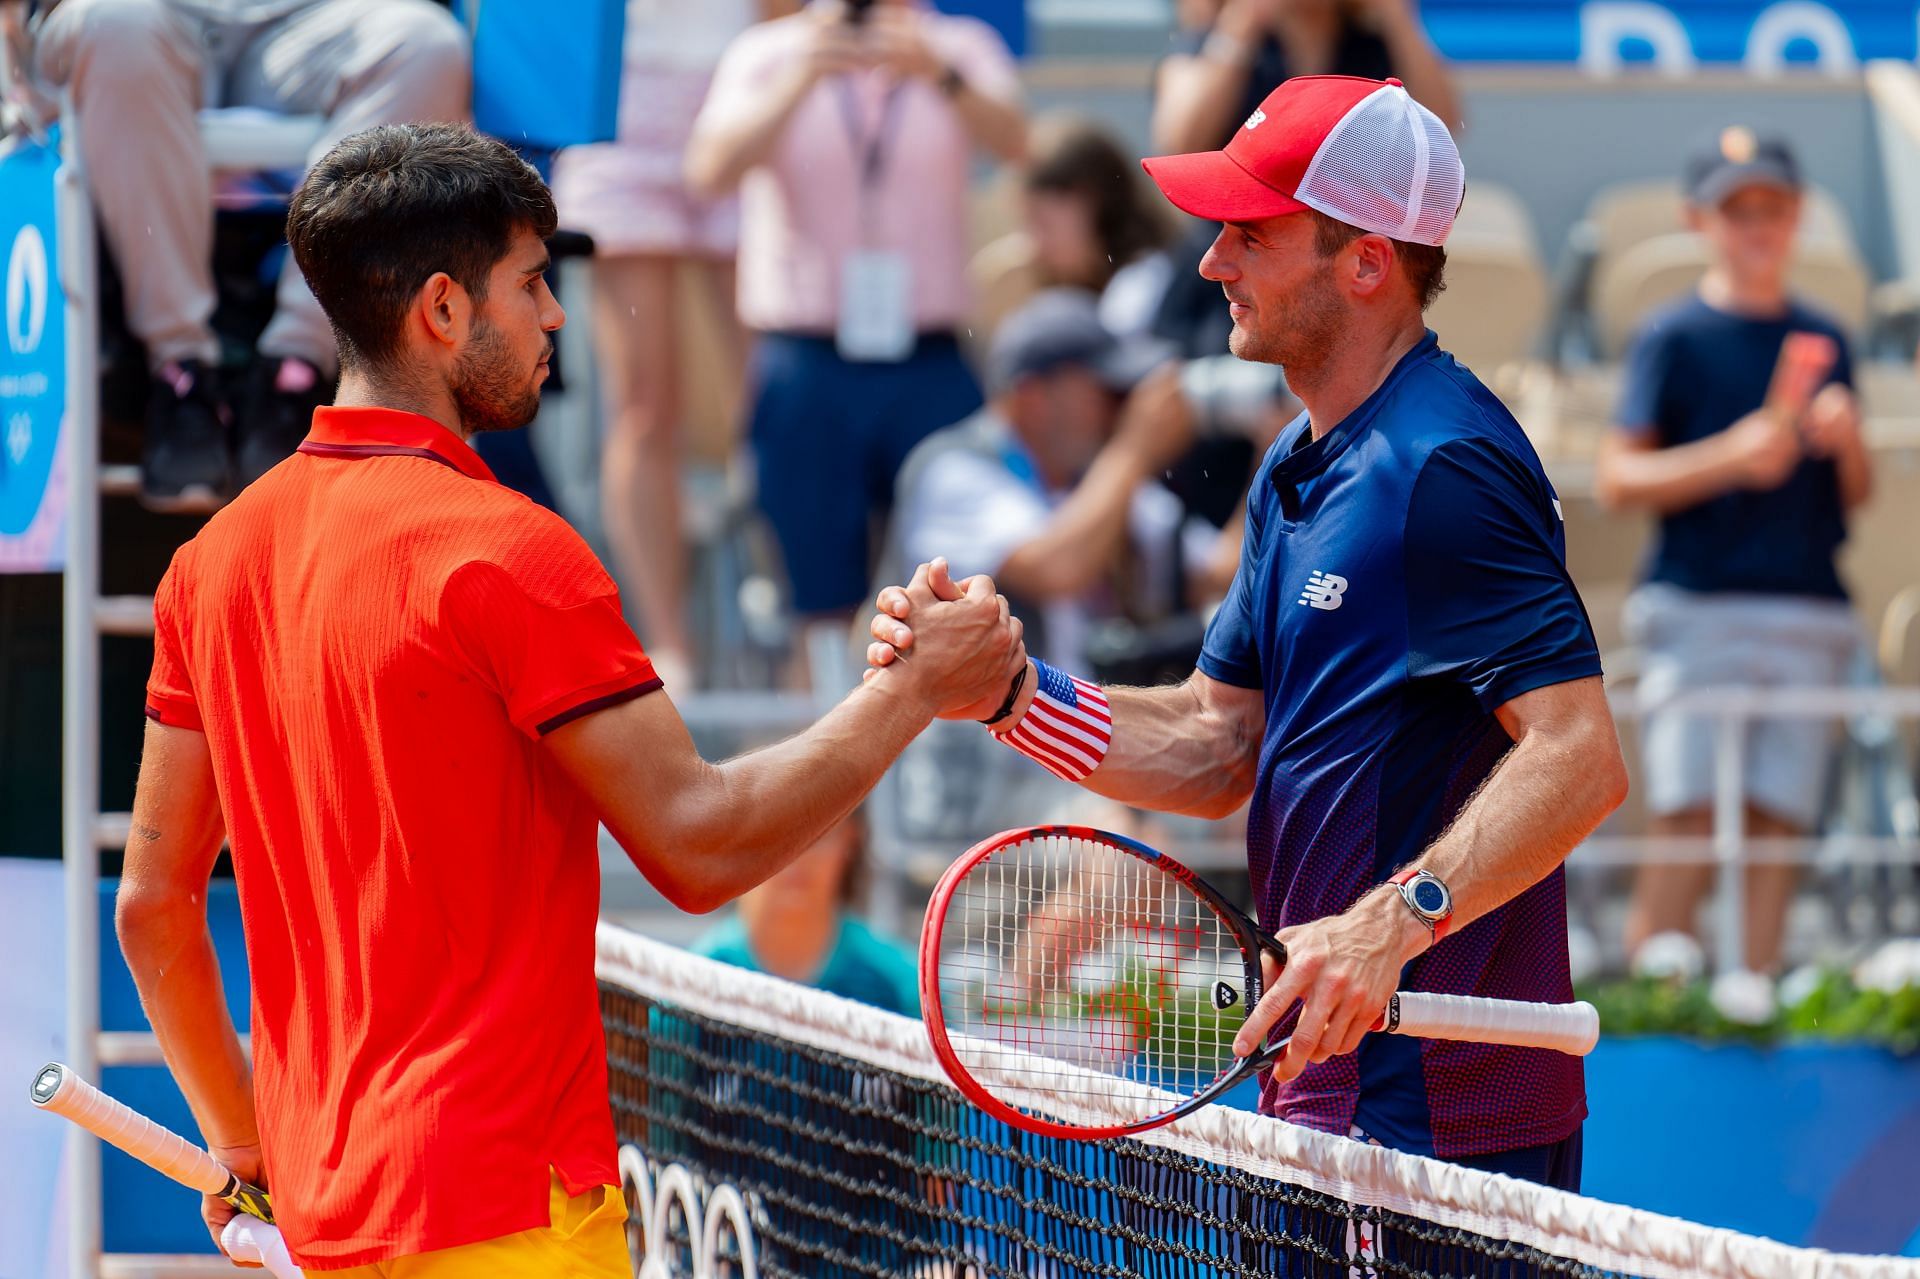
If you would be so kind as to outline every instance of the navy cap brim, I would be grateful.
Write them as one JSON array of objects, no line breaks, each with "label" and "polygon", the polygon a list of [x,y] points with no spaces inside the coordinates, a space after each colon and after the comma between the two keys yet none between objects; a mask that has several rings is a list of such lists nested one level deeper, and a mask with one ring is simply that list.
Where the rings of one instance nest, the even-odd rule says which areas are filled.
[{"label": "navy cap brim", "polygon": [[1796,192],[1802,188],[1798,176],[1786,167],[1768,160],[1756,160],[1745,164],[1728,164],[1714,170],[1698,182],[1688,197],[1692,203],[1702,206],[1717,206],[1737,192],[1751,186],[1764,186]]}]

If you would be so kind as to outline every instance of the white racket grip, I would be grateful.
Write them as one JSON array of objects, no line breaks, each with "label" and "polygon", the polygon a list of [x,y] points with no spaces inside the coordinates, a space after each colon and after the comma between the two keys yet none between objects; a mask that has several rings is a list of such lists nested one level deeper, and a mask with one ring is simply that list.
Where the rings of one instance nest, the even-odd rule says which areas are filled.
[{"label": "white racket grip", "polygon": [[221,1195],[234,1181],[229,1171],[204,1150],[103,1093],[64,1065],[52,1062],[37,1073],[30,1097],[40,1108],[65,1117],[174,1180],[204,1194]]},{"label": "white racket grip", "polygon": [[236,1262],[255,1262],[264,1266],[275,1279],[303,1279],[303,1272],[292,1260],[282,1236],[276,1227],[244,1213],[239,1213],[228,1221],[222,1232],[221,1245],[229,1257]]},{"label": "white racket grip", "polygon": [[1380,1028],[1388,1032],[1421,1037],[1552,1049],[1581,1057],[1591,1052],[1599,1037],[1599,1018],[1594,1006],[1583,1001],[1563,1004],[1516,1001],[1403,990],[1393,997]]}]

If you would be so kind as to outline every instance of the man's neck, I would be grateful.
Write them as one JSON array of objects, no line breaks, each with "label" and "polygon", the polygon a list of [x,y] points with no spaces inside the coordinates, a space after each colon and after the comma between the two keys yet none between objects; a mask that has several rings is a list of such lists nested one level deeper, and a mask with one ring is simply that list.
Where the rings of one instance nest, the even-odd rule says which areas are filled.
[{"label": "man's neck", "polygon": [[464,441],[470,440],[471,433],[465,429],[453,397],[443,386],[430,388],[421,380],[402,375],[373,373],[357,368],[343,369],[334,404],[344,408],[381,408],[414,413],[432,419],[457,435]]},{"label": "man's neck", "polygon": [[1369,333],[1355,332],[1333,346],[1321,363],[1312,366],[1290,365],[1285,368],[1288,388],[1308,410],[1312,438],[1318,440],[1367,400],[1382,385],[1402,358],[1424,338],[1425,326],[1417,314],[1403,324]]},{"label": "man's neck", "polygon": [[1789,298],[1783,273],[1760,278],[1742,278],[1722,267],[1711,267],[1702,279],[1699,290],[1701,299],[1716,310],[1736,315],[1761,318],[1777,317],[1788,309]]}]

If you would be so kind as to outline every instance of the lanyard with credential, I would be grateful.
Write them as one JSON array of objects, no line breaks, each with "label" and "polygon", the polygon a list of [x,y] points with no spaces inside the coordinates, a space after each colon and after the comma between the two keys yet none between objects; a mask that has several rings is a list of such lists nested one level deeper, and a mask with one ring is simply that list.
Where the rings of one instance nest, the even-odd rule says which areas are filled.
[{"label": "lanyard with credential", "polygon": [[860,185],[860,226],[863,243],[871,243],[877,189],[884,172],[887,151],[898,122],[902,84],[896,80],[887,90],[877,127],[870,132],[863,128],[862,112],[850,77],[841,76],[837,83],[842,114],[859,169]]}]

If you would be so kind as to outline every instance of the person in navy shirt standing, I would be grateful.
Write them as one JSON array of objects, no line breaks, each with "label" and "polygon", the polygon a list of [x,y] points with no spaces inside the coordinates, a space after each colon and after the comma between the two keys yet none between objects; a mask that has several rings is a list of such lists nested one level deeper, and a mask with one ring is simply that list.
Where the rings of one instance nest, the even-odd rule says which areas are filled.
[{"label": "person in navy shirt standing", "polygon": [[[1200,269],[1224,289],[1234,325],[1230,347],[1240,358],[1280,364],[1307,410],[1276,441],[1251,487],[1242,562],[1191,678],[1176,687],[1104,690],[1035,662],[1008,708],[981,710],[1000,739],[1093,790],[1132,805],[1218,817],[1251,800],[1247,839],[1260,919],[1286,944],[1290,958],[1235,1043],[1246,1054],[1299,1003],[1292,1043],[1263,1084],[1262,1109],[1308,1126],[1576,1189],[1585,1098],[1579,1059],[1550,1052],[1365,1034],[1396,988],[1560,1002],[1571,999],[1562,860],[1625,796],[1626,779],[1589,621],[1565,569],[1559,502],[1524,434],[1495,397],[1439,346],[1421,316],[1442,282],[1444,241],[1460,202],[1465,174],[1447,128],[1393,81],[1305,76],[1268,96],[1223,151],[1147,160],[1147,170],[1177,207],[1224,225]],[[903,592],[882,591],[868,660],[884,666],[913,641]]]},{"label": "person in navy shirt standing", "polygon": [[[1616,423],[1599,453],[1595,487],[1605,505],[1657,514],[1660,524],[1643,581],[1626,603],[1626,632],[1641,653],[1640,691],[1654,701],[1683,689],[1722,685],[1768,688],[1841,685],[1864,641],[1834,561],[1851,511],[1869,497],[1872,479],[1845,337],[1836,322],[1792,296],[1786,280],[1803,198],[1798,164],[1786,144],[1735,125],[1690,160],[1684,182],[1689,222],[1702,235],[1712,259],[1698,289],[1649,317],[1631,345]],[[1832,745],[1832,723],[1816,718],[1753,721],[1744,741],[1745,830],[1762,838],[1802,836],[1818,823]],[[1702,838],[1712,833],[1716,723],[1668,709],[1642,721],[1652,834]],[[1641,867],[1626,928],[1630,954],[1661,933],[1695,931],[1695,916],[1716,872],[1713,865],[1676,863]],[[1748,866],[1744,968],[1768,975],[1779,967],[1785,920],[1800,869],[1790,862]]]}]

